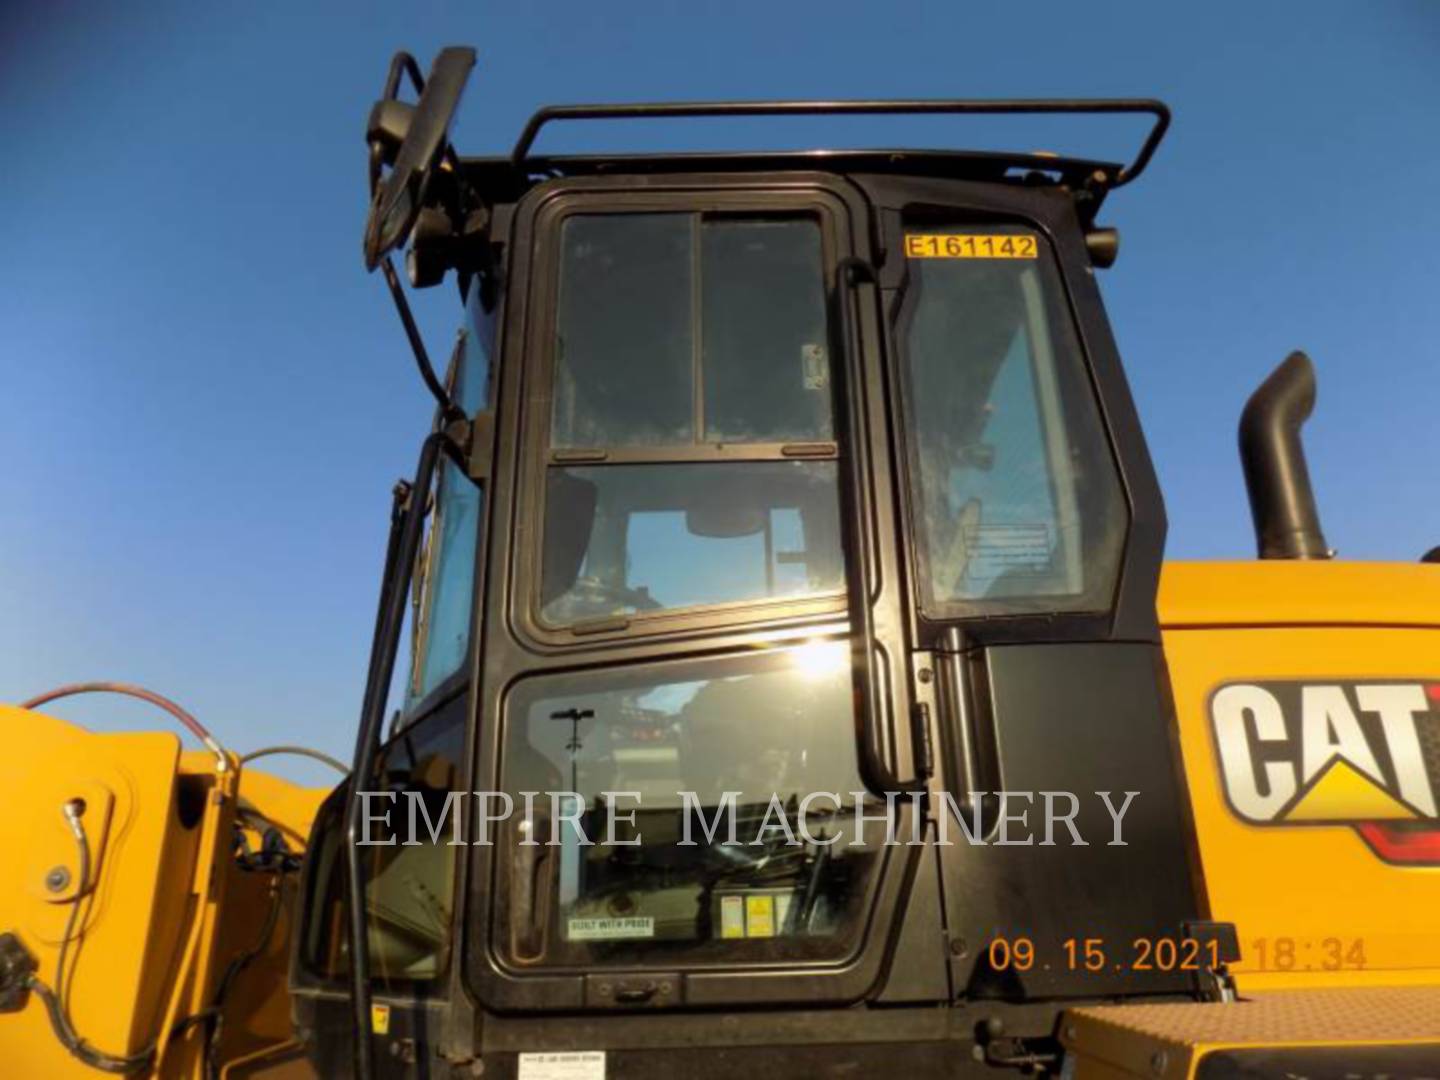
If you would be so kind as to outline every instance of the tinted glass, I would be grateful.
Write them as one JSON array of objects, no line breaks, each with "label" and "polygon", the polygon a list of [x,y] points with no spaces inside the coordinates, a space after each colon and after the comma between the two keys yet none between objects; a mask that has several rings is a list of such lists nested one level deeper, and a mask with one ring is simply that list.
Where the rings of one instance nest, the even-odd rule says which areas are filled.
[{"label": "tinted glass", "polygon": [[555,447],[611,447],[687,443],[694,439],[694,324],[692,275],[696,219],[689,214],[573,215],[562,225],[552,435]]},{"label": "tinted glass", "polygon": [[702,229],[702,290],[704,434],[705,441],[815,441],[831,439],[831,397],[821,237],[818,222],[808,219],[747,220],[743,219],[706,219]]},{"label": "tinted glass", "polygon": [[[430,542],[434,547],[427,564],[429,594],[425,599],[423,649],[411,691],[416,699],[422,698],[460,668],[467,656],[474,599],[474,575],[479,522],[485,493],[447,457],[442,460],[436,512]],[[452,391],[458,403],[470,417],[489,404],[490,352],[494,334],[493,315],[482,307],[477,276],[467,306],[467,323],[460,365],[455,374]]]},{"label": "tinted glass", "polygon": [[[766,959],[835,959],[852,952],[863,925],[872,875],[885,834],[884,821],[856,824],[857,776],[848,644],[818,641],[792,650],[738,660],[537,679],[521,684],[508,705],[503,782],[519,807],[526,792],[573,792],[554,815],[542,807],[530,829],[554,846],[520,846],[521,825],[509,831],[501,867],[507,883],[534,882],[533,887],[499,889],[501,930],[515,958],[530,963],[728,963]],[[773,797],[784,809],[793,844],[774,813],[765,821]],[[878,814],[866,796],[867,815]]]},{"label": "tinted glass", "polygon": [[[1125,536],[1127,512],[1115,465],[1048,250],[1036,236],[1017,230],[989,230],[990,244],[963,246],[947,238],[976,229],[946,231],[930,249],[951,255],[909,259],[910,282],[901,327],[904,355],[905,397],[920,560],[922,605],[936,616],[1045,610],[1102,610],[1109,606]],[[973,252],[998,251],[1007,238],[1022,257],[986,257]]]},{"label": "tinted glass", "polygon": [[821,233],[818,221],[808,218],[738,218],[677,214],[575,215],[563,222],[551,446],[558,448],[613,448],[731,442],[824,441],[831,437],[831,398]]},{"label": "tinted glass", "polygon": [[835,462],[761,462],[598,466],[548,469],[547,506],[542,573],[542,618],[553,624],[674,608],[834,593],[843,587]]},{"label": "tinted glass", "polygon": [[[391,829],[376,821],[369,835],[376,844],[360,847],[365,862],[366,906],[370,919],[368,951],[373,980],[382,985],[431,981],[444,972],[450,952],[455,853],[446,806],[451,794],[462,790],[461,763],[464,747],[464,708],[458,706],[441,711],[405,730],[382,749],[376,773],[367,790],[396,793],[393,802],[375,796],[368,805],[374,818],[390,810]],[[333,797],[324,811],[331,821],[311,857],[314,862],[311,897],[307,897],[303,949],[308,968],[324,978],[341,978],[350,972],[342,819],[343,799]],[[415,793],[439,836],[438,844],[416,809],[416,844],[383,844],[385,840],[410,840],[408,793]],[[448,814],[458,813],[460,806],[452,801]]]}]

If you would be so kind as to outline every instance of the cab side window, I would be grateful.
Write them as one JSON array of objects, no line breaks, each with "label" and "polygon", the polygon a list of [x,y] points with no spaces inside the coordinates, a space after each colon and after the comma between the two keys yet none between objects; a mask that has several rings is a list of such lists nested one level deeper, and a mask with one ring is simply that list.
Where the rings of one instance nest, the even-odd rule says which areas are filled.
[{"label": "cab side window", "polygon": [[1128,519],[1127,505],[1052,254],[1043,238],[1019,226],[931,226],[906,229],[908,285],[897,328],[915,524],[921,606],[934,619],[1044,611],[1105,611],[1116,587]]},{"label": "cab side window", "polygon": [[[416,649],[410,692],[412,703],[424,698],[462,666],[468,653],[473,608],[476,550],[484,493],[448,456],[440,464],[434,513],[422,565],[422,592],[415,637]],[[467,300],[463,344],[451,377],[451,393],[468,417],[489,406],[490,394],[490,357],[494,336],[494,311],[483,295],[479,276],[473,280]]]}]

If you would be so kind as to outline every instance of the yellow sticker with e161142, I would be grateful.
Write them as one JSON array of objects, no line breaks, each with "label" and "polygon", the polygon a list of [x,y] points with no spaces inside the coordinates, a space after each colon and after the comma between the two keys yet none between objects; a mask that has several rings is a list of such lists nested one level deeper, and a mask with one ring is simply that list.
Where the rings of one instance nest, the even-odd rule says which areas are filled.
[{"label": "yellow sticker with e161142", "polygon": [[993,259],[1037,259],[1037,241],[1034,235],[1018,234],[926,234],[908,233],[905,237],[906,258]]}]

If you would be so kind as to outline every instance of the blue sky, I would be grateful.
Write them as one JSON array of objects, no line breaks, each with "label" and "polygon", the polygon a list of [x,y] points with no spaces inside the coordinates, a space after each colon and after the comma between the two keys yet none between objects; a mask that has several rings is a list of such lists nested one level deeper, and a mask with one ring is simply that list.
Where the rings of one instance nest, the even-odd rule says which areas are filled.
[{"label": "blue sky", "polygon": [[[1114,196],[1104,217],[1123,231],[1122,259],[1101,281],[1169,503],[1171,558],[1250,557],[1253,546],[1234,445],[1234,424],[1249,389],[1294,346],[1308,348],[1320,368],[1320,404],[1306,433],[1327,536],[1346,558],[1411,560],[1440,540],[1434,464],[1440,459],[1440,205],[1439,201],[1440,3],[1109,4],[596,3],[295,6],[47,5],[10,2],[0,36],[0,108],[7,145],[0,180],[9,249],[0,274],[0,508],[0,699],[17,700],[60,682],[101,677],[140,682],[178,699],[237,749],[298,740],[348,757],[359,704],[393,479],[409,470],[431,413],[380,281],[363,273],[359,244],[365,205],[363,123],[393,49],[407,46],[427,64],[439,45],[471,42],[482,54],[455,133],[463,153],[505,150],[533,109],[549,102],[771,97],[1162,96],[1176,109],[1172,135],[1143,179]],[[993,121],[853,119],[844,126],[742,122],[714,130],[728,144],[962,142],[1120,155],[1139,134],[1125,123],[998,125]],[[694,144],[694,127],[557,129],[545,146]],[[160,722],[140,705],[78,701],[56,712],[105,728]],[[419,311],[439,353],[460,313],[449,287],[422,295]]]}]

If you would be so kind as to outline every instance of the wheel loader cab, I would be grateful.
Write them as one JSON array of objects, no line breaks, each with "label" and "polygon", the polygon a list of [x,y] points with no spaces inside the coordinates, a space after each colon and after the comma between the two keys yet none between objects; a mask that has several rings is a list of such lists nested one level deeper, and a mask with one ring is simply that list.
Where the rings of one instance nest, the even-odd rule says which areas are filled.
[{"label": "wheel loader cab", "polygon": [[[364,260],[384,277],[435,410],[410,478],[395,485],[367,678],[349,776],[327,799],[252,767],[275,753],[325,754],[285,745],[234,754],[177,702],[130,683],[77,682],[0,709],[20,737],[0,776],[16,807],[0,850],[0,1049],[16,1075],[474,1077],[533,1080],[1060,1076],[1069,1080],[1279,1080],[1301,1076],[1432,1076],[1439,1051],[1440,677],[1433,668],[1440,584],[1433,565],[1331,563],[1298,434],[1317,400],[1313,365],[1296,351],[1250,397],[1238,436],[1262,563],[1168,565],[1158,594],[1164,510],[1094,280],[1118,246],[1095,216],[1110,193],[1142,172],[1169,120],[1159,102],[793,102],[557,107],[538,112],[506,158],[461,158],[446,135],[475,54],[447,48],[426,78],[400,53],[369,123],[371,201]],[[756,153],[541,155],[536,136],[556,120],[1039,112],[1147,114],[1156,122],[1131,165],[1045,155],[906,149]],[[90,732],[47,713],[51,702],[100,691],[156,704],[205,745],[190,753],[166,733]],[[402,246],[411,287],[457,282],[462,328],[447,367],[434,366],[392,258]],[[289,946],[288,996],[276,964]]]},{"label": "wheel loader cab", "polygon": [[[528,153],[539,122],[585,110],[542,113],[510,159],[458,159],[441,139],[426,177],[413,185],[412,280],[455,268],[468,315],[429,446],[437,479],[428,543],[407,559],[404,518],[426,512],[413,490],[391,553],[354,787],[338,790],[317,831],[293,979],[300,1025],[326,1075],[349,1070],[354,1037],[377,1075],[422,1075],[438,1060],[515,1069],[517,1052],[609,1050],[624,1076],[732,1074],[713,1047],[781,1045],[811,1075],[843,1062],[906,1063],[920,1075],[958,1075],[1000,1019],[1043,1050],[1063,1001],[1191,995],[1195,972],[1014,963],[1015,942],[1056,957],[1067,939],[1181,939],[1200,911],[1154,606],[1164,512],[1094,283],[1094,213],[1120,166],[1060,159],[933,152],[538,158]],[[422,574],[406,704],[389,740],[375,747],[398,623],[384,614],[414,567]],[[364,842],[348,875],[342,821]],[[363,886],[366,917],[353,925],[346,892]],[[413,124],[436,113],[422,96]]]}]

